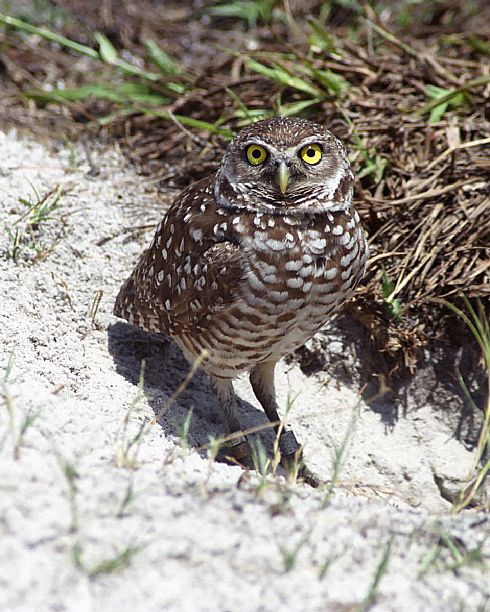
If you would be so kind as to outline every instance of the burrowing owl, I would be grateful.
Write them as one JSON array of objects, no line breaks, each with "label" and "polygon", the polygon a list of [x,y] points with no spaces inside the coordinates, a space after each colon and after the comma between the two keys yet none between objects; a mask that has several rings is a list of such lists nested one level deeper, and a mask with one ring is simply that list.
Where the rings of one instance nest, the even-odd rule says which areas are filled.
[{"label": "burrowing owl", "polygon": [[[258,122],[240,132],[228,147],[217,173],[195,183],[178,197],[158,226],[153,240],[117,296],[114,313],[144,330],[166,334],[175,340],[191,363],[206,350],[203,366],[212,381],[231,432],[240,431],[232,380],[242,372],[249,371],[253,390],[271,422],[277,423],[279,419],[274,387],[274,368],[279,359],[306,342],[353,293],[364,272],[368,249],[358,214],[352,207],[353,176],[343,145],[323,126],[297,118],[276,118]],[[289,430],[282,433],[278,444],[284,457],[289,457],[300,448],[294,434]],[[246,464],[251,448],[242,435],[232,442],[232,452],[237,460]]]}]

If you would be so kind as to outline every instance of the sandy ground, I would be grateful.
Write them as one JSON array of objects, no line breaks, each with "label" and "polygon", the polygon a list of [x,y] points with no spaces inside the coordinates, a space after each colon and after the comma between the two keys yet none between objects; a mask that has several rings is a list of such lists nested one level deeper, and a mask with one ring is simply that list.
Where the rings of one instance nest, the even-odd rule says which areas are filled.
[{"label": "sandy ground", "polygon": [[[485,516],[473,513],[450,517],[450,492],[466,477],[473,455],[454,438],[454,431],[440,416],[440,406],[401,398],[369,402],[362,398],[355,386],[323,372],[307,377],[295,362],[280,364],[278,384],[282,406],[295,397],[288,420],[305,446],[307,464],[323,479],[331,478],[333,452],[349,436],[344,463],[334,495],[303,485],[288,485],[282,477],[264,481],[224,462],[212,462],[197,447],[225,432],[205,376],[198,373],[172,407],[167,402],[188,371],[184,357],[170,341],[134,330],[110,315],[115,293],[151,235],[151,229],[135,232],[133,227],[155,223],[165,209],[150,184],[126,167],[115,150],[92,151],[96,171],[88,166],[82,152],[36,144],[10,133],[0,135],[0,330],[0,375],[2,395],[0,419],[0,610],[351,610],[372,607],[377,610],[485,610],[490,602],[490,524]],[[60,184],[69,190],[51,219],[40,226],[33,239],[48,253],[34,261],[34,249],[24,243],[14,263],[11,242],[3,228],[22,228],[25,208],[18,200],[36,188],[41,195]],[[354,367],[349,338],[334,322],[309,347]],[[237,381],[244,427],[266,423],[246,380]],[[188,447],[179,435],[189,409],[193,408]],[[88,315],[97,291],[104,291],[95,319]],[[145,363],[144,394],[137,391],[142,359]],[[164,408],[160,422],[144,426]]]}]

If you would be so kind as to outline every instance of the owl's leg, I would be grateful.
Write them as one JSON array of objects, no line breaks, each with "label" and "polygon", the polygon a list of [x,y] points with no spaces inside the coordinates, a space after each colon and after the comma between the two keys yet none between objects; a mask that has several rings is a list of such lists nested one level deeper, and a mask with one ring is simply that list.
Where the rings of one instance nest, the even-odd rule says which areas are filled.
[{"label": "owl's leg", "polygon": [[[274,383],[274,370],[277,362],[264,362],[256,365],[250,374],[250,379],[252,387],[257,398],[263,407],[270,421],[278,423],[280,420],[278,413],[278,406],[276,401]],[[294,464],[300,454],[301,447],[297,440],[293,431],[283,428],[282,432],[279,438],[279,449],[281,453],[281,462],[287,469]],[[298,473],[301,478],[312,487],[317,487],[323,483],[303,464]],[[274,428],[277,433],[279,429],[279,424],[275,424]]]},{"label": "owl's leg", "polygon": [[[218,398],[220,406],[223,411],[227,425],[231,434],[241,431],[241,426],[238,415],[237,406],[237,400],[231,379],[220,379],[215,377],[211,377],[212,383]],[[232,454],[236,461],[246,467],[252,467],[252,452],[248,441],[245,436],[241,435],[230,441],[231,450]]]},{"label": "owl's leg", "polygon": [[[278,432],[280,418],[278,414],[278,406],[276,400],[274,382],[274,373],[276,362],[263,362],[256,365],[250,373],[250,381],[255,394],[265,411],[269,421],[278,423],[274,427],[275,431]],[[284,427],[279,439],[279,447],[282,456],[285,461],[293,459],[300,447],[300,446],[292,430],[288,430]]]}]

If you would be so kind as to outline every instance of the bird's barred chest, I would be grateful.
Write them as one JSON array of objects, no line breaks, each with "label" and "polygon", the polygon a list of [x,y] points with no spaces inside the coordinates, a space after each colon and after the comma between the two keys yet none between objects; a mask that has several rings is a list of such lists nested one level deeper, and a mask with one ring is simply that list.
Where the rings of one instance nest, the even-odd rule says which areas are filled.
[{"label": "bird's barred chest", "polygon": [[234,239],[238,241],[243,252],[244,278],[233,304],[215,315],[212,327],[203,334],[203,347],[216,352],[215,359],[237,369],[247,367],[245,362],[280,357],[301,345],[323,326],[329,317],[346,299],[350,298],[364,270],[366,255],[365,241],[356,211],[319,215],[313,220],[302,222],[287,217],[256,214],[248,217],[236,216],[231,221]]}]

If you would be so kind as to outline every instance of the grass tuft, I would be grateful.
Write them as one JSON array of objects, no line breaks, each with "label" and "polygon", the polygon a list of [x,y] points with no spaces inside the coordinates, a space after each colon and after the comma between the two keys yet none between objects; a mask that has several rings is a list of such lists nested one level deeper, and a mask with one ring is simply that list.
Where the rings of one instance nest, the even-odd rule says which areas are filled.
[{"label": "grass tuft", "polygon": [[335,488],[337,484],[346,459],[347,453],[350,447],[357,423],[359,406],[357,404],[352,411],[351,418],[340,444],[335,444],[332,440],[331,449],[331,470],[330,479],[325,488],[325,496],[322,502],[322,507],[326,507],[330,502]]},{"label": "grass tuft", "polygon": [[[482,352],[487,378],[487,396],[486,403],[482,410],[483,414],[483,421],[472,466],[463,489],[459,494],[452,508],[453,513],[457,513],[473,504],[477,495],[481,490],[484,482],[490,472],[490,324],[485,307],[480,299],[476,301],[476,309],[467,298],[462,297],[467,313],[448,301],[442,301],[445,305],[464,321],[476,340]],[[463,380],[461,380],[463,391],[474,408],[475,405]],[[486,509],[490,510],[490,499],[485,502]]]},{"label": "grass tuft", "polygon": [[437,531],[436,536],[436,541],[421,561],[418,573],[418,578],[421,579],[430,571],[448,571],[457,572],[465,568],[476,567],[487,569],[489,568],[488,561],[485,556],[483,550],[483,543],[469,550],[464,541],[443,531]]},{"label": "grass tuft", "polygon": [[300,551],[303,547],[308,542],[310,535],[310,530],[300,538],[296,544],[291,547],[284,545],[279,545],[279,550],[281,557],[283,565],[283,571],[286,573],[292,570],[296,565],[298,559],[298,555]]},{"label": "grass tuft", "polygon": [[114,554],[114,556],[104,559],[92,565],[88,565],[84,559],[82,544],[78,542],[73,546],[72,553],[72,558],[74,565],[91,579],[94,579],[100,576],[114,573],[122,570],[128,567],[135,555],[141,551],[144,547],[143,545],[129,545]]},{"label": "grass tuft", "polygon": [[120,428],[116,435],[115,454],[115,463],[117,467],[134,468],[138,465],[138,454],[141,443],[148,426],[146,419],[142,419],[136,428],[136,432],[129,433],[129,429],[131,417],[136,410],[140,402],[146,397],[144,389],[144,379],[145,361],[143,360],[141,366],[140,375],[137,393],[130,404],[127,410]]},{"label": "grass tuft", "polygon": [[15,222],[16,228],[4,227],[9,243],[7,254],[16,264],[25,249],[34,253],[34,261],[44,258],[54,247],[54,244],[48,245],[43,242],[43,227],[47,222],[57,220],[56,213],[62,205],[62,197],[65,193],[62,187],[58,185],[42,196],[31,183],[32,193],[25,197],[19,197],[17,201],[27,209]]},{"label": "grass tuft", "polygon": [[374,575],[367,594],[364,600],[359,608],[359,612],[367,612],[375,603],[379,586],[383,577],[386,573],[392,552],[393,536],[392,534],[387,542],[380,560],[375,570]]},{"label": "grass tuft", "polygon": [[252,29],[259,23],[270,23],[273,13],[273,9],[278,0],[235,0],[231,2],[225,2],[219,3],[211,7],[205,9],[205,13],[213,17],[240,19],[246,21],[248,28]]}]

